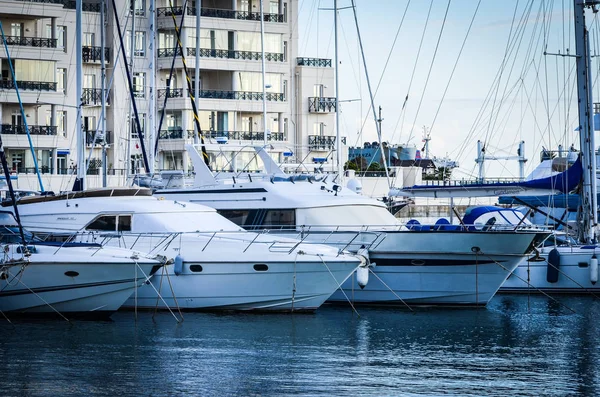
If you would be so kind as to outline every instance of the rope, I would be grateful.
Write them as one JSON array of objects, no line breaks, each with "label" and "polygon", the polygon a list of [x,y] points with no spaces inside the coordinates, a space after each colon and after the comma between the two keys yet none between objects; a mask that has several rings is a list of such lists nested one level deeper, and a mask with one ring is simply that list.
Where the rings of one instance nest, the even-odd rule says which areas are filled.
[{"label": "rope", "polygon": [[[166,302],[165,302],[160,293],[154,286],[151,282],[149,284],[154,290],[157,294],[157,307],[158,305],[158,299],[160,299],[165,305],[165,306],[175,319],[177,323],[179,323],[184,320],[183,319],[183,315],[181,321],[177,318]],[[146,278],[146,282],[150,279],[140,267],[140,270],[144,275]],[[156,309],[155,308],[155,312],[153,315],[153,320],[156,313]],[[163,273],[164,275],[165,268],[163,265]],[[161,276],[161,285],[162,283],[162,274]],[[136,261],[136,264],[139,268],[139,266]]]},{"label": "rope", "polygon": [[516,277],[520,280],[524,282],[529,286],[545,296],[553,301],[557,303],[571,311],[572,313],[576,314],[576,311],[571,308],[570,307],[554,298],[540,289],[534,286],[526,280],[516,274],[508,269],[500,263],[488,255],[485,254],[480,251],[479,250],[480,253],[492,261],[510,274],[511,274]]},{"label": "rope", "polygon": [[56,309],[49,303],[41,297],[41,296],[31,289],[24,283],[19,278],[18,282],[21,284],[37,297],[48,306],[61,317],[68,322],[70,322],[65,316]]},{"label": "rope", "polygon": [[382,280],[375,272],[374,273],[370,267],[369,270],[385,287],[389,289],[396,298],[412,312],[415,313],[413,309],[400,297],[397,293]]},{"label": "rope", "polygon": [[342,293],[350,305],[353,311],[360,317],[360,315],[353,304],[350,300],[347,295],[344,291],[342,287],[333,274],[323,259],[321,255],[317,255],[320,259],[322,263],[326,268],[338,286],[339,289]]}]

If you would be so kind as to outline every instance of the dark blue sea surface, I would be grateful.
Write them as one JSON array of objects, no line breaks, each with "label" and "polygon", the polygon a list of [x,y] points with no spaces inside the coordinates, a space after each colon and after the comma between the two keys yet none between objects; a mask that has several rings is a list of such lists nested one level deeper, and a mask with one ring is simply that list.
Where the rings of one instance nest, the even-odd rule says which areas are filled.
[{"label": "dark blue sea surface", "polygon": [[486,309],[420,309],[414,314],[406,310],[358,307],[360,318],[348,307],[326,306],[314,314],[284,315],[184,313],[185,321],[178,325],[169,313],[159,313],[153,321],[151,313],[141,312],[135,322],[134,312],[118,312],[108,322],[18,321],[13,327],[2,318],[0,325],[1,396],[72,395],[143,396],[188,395],[215,396],[352,395],[377,396],[405,395],[514,396],[600,396],[600,300],[593,297],[557,297],[560,303],[542,296],[496,296]]}]

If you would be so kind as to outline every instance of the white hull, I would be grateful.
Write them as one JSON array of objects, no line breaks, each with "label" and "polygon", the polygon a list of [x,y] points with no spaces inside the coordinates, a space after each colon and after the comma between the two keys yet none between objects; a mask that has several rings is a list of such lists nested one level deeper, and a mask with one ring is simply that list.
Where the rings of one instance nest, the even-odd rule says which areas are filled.
[{"label": "white hull", "polygon": [[600,258],[600,248],[587,248],[579,246],[573,247],[556,247],[560,254],[560,264],[556,282],[548,282],[548,275],[549,268],[548,261],[548,255],[552,247],[545,247],[538,261],[524,261],[507,280],[501,288],[499,292],[526,293],[566,293],[600,293],[600,283],[592,283],[590,275],[590,262],[593,254]]},{"label": "white hull", "polygon": [[[404,301],[409,304],[432,305],[485,305],[491,299],[513,270],[526,258],[537,233],[471,232],[424,232],[402,231],[398,232],[381,232],[375,239],[371,233],[358,236],[349,232],[314,234],[305,238],[309,240],[327,239],[328,243],[340,247],[346,246],[355,251],[361,243],[373,243],[368,247],[371,262],[375,264],[368,285],[361,290],[355,280],[348,280],[343,286],[344,291],[354,302],[361,303],[388,304],[400,304]],[[341,291],[337,291],[328,301],[339,302],[346,299]]]},{"label": "white hull", "polygon": [[[145,285],[138,289],[137,308],[153,308],[165,309],[165,304],[172,309],[178,306],[185,310],[248,310],[271,311],[313,311],[323,304],[340,285],[351,276],[354,269],[349,266],[348,262],[332,262],[325,265],[318,260],[314,262],[282,263],[261,262],[269,269],[257,272],[254,267],[255,262],[247,263],[190,262],[184,264],[184,271],[179,275],[174,275],[172,264],[164,269],[169,275],[159,272],[150,280],[153,286]],[[131,297],[124,305],[128,307],[136,306],[135,298]],[[202,266],[202,272],[192,272],[189,266]],[[158,300],[155,289],[160,291],[164,301]],[[173,298],[169,285],[169,278],[172,285],[176,300]]]},{"label": "white hull", "polygon": [[[30,262],[25,266],[4,266],[5,276],[0,279],[0,311],[7,313],[38,315],[55,313],[55,310],[68,316],[71,314],[97,316],[107,316],[120,308],[137,286],[145,280],[142,271],[148,275],[158,262],[138,259],[137,280],[135,262],[123,254],[118,260],[113,256],[106,262],[107,256],[101,253],[91,256],[99,248],[61,248],[57,254],[53,254],[58,247],[35,246],[37,251],[31,255]],[[108,249],[113,252],[121,250]]]}]

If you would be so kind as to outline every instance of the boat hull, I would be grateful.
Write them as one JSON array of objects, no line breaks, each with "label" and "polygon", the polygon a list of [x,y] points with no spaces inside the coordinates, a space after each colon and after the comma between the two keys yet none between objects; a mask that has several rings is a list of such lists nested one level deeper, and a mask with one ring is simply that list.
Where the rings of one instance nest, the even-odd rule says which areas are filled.
[{"label": "boat hull", "polygon": [[[600,283],[592,283],[590,275],[590,263],[593,254],[600,258],[600,248],[591,246],[577,246],[573,247],[557,247],[560,257],[560,264],[557,270],[548,265],[548,256],[553,247],[544,247],[538,258],[533,255],[527,260],[522,263],[500,288],[500,293],[565,293],[584,294],[600,292]],[[548,271],[557,273],[556,281],[548,281]]]},{"label": "boat hull", "polygon": [[[371,262],[375,263],[367,286],[361,289],[355,280],[348,280],[343,285],[343,291],[336,291],[328,302],[342,302],[348,297],[356,303],[371,304],[396,304],[431,305],[478,306],[487,304],[507,278],[527,256],[533,249],[533,245],[547,233],[482,232],[430,231],[425,232],[401,231],[399,232],[381,232],[375,238],[373,232],[365,233],[364,238],[348,232],[342,232],[332,235],[320,234],[331,244],[356,250],[362,243],[368,247]],[[316,234],[310,238],[316,241]]]},{"label": "boat hull", "polygon": [[[3,266],[3,275],[0,279],[0,310],[5,313],[32,316],[57,315],[57,311],[69,317],[106,317],[120,308],[133,292],[135,288],[145,281],[144,273],[149,276],[159,263],[138,260],[139,267],[136,275],[136,263],[132,261],[100,263],[96,261],[85,262],[67,261],[65,257],[41,258],[39,254],[33,253],[27,265]],[[46,248],[55,251],[56,247]]]},{"label": "boat hull", "polygon": [[[172,309],[179,307],[184,310],[246,310],[283,312],[300,311],[313,311],[320,307],[345,280],[349,278],[356,268],[356,262],[339,261],[326,263],[317,261],[313,262],[261,263],[258,272],[255,268],[256,262],[236,263],[202,262],[184,262],[182,272],[175,276],[173,265],[166,266],[164,272],[159,272],[145,285],[138,289],[137,300],[133,296],[126,302],[125,307]],[[154,288],[161,293],[162,299],[157,299],[157,294]]]}]

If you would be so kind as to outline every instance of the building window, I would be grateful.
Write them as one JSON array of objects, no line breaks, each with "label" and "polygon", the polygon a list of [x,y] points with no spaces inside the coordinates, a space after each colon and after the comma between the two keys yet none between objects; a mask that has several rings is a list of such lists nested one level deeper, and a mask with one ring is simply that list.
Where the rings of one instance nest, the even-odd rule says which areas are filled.
[{"label": "building window", "polygon": [[50,110],[46,110],[46,126],[52,126],[52,111]]},{"label": "building window", "polygon": [[96,88],[95,83],[95,75],[91,74],[86,74],[84,75],[83,84],[83,88],[88,89],[94,89]]},{"label": "building window", "polygon": [[135,34],[135,48],[134,55],[137,56],[145,56],[146,34],[146,32],[140,31],[136,31]]},{"label": "building window", "polygon": [[314,123],[313,131],[313,135],[319,136],[323,136],[324,134],[324,130],[325,124],[322,122],[318,122]]},{"label": "building window", "polygon": [[287,41],[284,41],[283,44],[283,60],[287,62],[287,59],[288,45]]},{"label": "building window", "polygon": [[313,96],[316,97],[323,97],[323,94],[324,88],[323,84],[315,84],[314,87],[313,92]]},{"label": "building window", "polygon": [[62,49],[66,52],[67,44],[67,27],[65,26],[57,26],[57,48]]},{"label": "building window", "polygon": [[23,24],[21,23],[11,23],[11,36],[18,37],[23,37]]},{"label": "building window", "polygon": [[87,47],[91,47],[95,45],[95,35],[96,34],[87,32],[83,34],[83,41],[82,45]]},{"label": "building window", "polygon": [[249,0],[241,0],[240,5],[240,11],[245,12],[250,12],[250,4]]},{"label": "building window", "polygon": [[272,14],[279,14],[279,0],[270,0],[269,5],[269,12]]},{"label": "building window", "polygon": [[67,127],[67,112],[65,111],[58,111],[56,112],[57,122],[57,126],[58,134],[63,136],[66,137]]},{"label": "building window", "polygon": [[[137,122],[136,124],[135,118],[130,118],[129,113],[127,116],[127,128],[130,132],[130,135],[131,139],[138,139]],[[145,122],[146,114],[144,113],[138,113],[138,116],[142,133],[144,132],[145,128]]]},{"label": "building window", "polygon": [[283,80],[283,92],[284,100],[287,100],[287,94],[288,88],[287,80]]},{"label": "building window", "polygon": [[143,72],[137,72],[133,74],[133,89],[135,97],[142,98],[146,97],[145,96],[145,73]]},{"label": "building window", "polygon": [[145,4],[146,4],[145,0],[135,0],[134,4],[135,10],[135,15],[138,16],[145,16]]},{"label": "building window", "polygon": [[52,38],[52,26],[51,24],[47,24],[45,25],[46,31],[46,38]]},{"label": "building window", "polygon": [[60,92],[66,93],[67,70],[66,68],[57,68],[57,90]]}]

